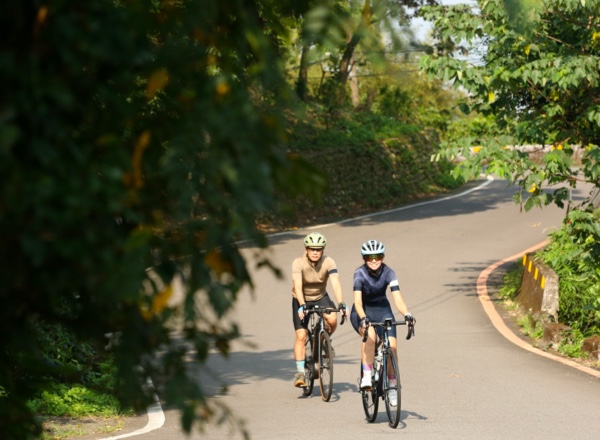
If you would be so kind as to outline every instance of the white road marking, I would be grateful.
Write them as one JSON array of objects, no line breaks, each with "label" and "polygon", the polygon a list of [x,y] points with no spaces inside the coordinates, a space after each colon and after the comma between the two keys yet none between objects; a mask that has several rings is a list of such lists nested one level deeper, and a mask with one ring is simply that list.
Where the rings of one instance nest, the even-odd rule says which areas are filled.
[{"label": "white road marking", "polygon": [[165,416],[161,405],[157,395],[154,395],[155,403],[147,408],[148,422],[145,427],[135,431],[128,433],[116,436],[102,438],[101,440],[115,440],[122,439],[139,435],[147,433],[160,428],[164,425],[165,421]]}]

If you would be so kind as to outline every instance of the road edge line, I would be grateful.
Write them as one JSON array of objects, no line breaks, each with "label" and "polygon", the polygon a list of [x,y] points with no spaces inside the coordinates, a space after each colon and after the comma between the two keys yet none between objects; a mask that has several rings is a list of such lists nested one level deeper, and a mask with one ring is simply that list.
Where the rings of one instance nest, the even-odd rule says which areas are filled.
[{"label": "road edge line", "polygon": [[346,223],[387,214],[406,210],[422,206],[441,202],[464,196],[484,188],[496,180],[491,176],[485,176],[485,180],[475,187],[456,194],[430,200],[415,203],[383,211],[374,212],[365,214],[355,217],[324,224],[310,226],[268,234],[265,236],[274,237],[295,233],[299,231],[320,229],[332,226],[344,224]]},{"label": "road edge line", "polygon": [[[154,394],[155,403],[147,407],[146,409],[148,417],[148,421],[145,427],[135,431],[115,436],[101,438],[100,440],[117,440],[148,433],[160,428],[164,425],[166,418],[159,400],[158,396]],[[150,386],[154,386],[149,378],[148,379]]]},{"label": "road edge line", "polygon": [[571,360],[557,356],[534,347],[524,341],[511,330],[507,326],[502,318],[497,311],[488,293],[487,285],[487,281],[491,273],[503,264],[514,261],[521,258],[525,254],[536,251],[548,244],[548,239],[519,253],[499,261],[491,265],[481,272],[477,280],[477,293],[481,304],[488,317],[498,332],[508,340],[514,344],[530,352],[549,359],[559,362],[600,379],[600,372],[592,368],[581,365]]}]

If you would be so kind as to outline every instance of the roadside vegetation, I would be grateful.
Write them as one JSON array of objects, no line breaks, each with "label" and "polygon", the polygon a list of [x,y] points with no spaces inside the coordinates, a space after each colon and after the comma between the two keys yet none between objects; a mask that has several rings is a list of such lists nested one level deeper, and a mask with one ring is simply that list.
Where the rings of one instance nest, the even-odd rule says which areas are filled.
[{"label": "roadside vegetation", "polygon": [[48,324],[38,320],[33,327],[36,337],[40,342],[40,356],[46,364],[53,367],[41,372],[42,381],[37,389],[31,389],[32,396],[26,405],[35,413],[39,415],[45,428],[42,439],[53,440],[69,438],[86,433],[85,422],[102,420],[102,432],[110,432],[119,429],[122,425],[121,418],[134,414],[130,408],[123,408],[116,397],[117,376],[113,355],[103,346],[99,346],[92,340],[83,340],[60,324]]},{"label": "roadside vegetation", "polygon": [[[597,330],[588,328],[582,331],[581,326],[575,325],[571,327],[567,326],[561,333],[556,344],[545,340],[544,329],[545,323],[536,316],[525,310],[515,300],[520,288],[523,271],[523,266],[517,262],[504,274],[503,283],[498,289],[496,295],[500,302],[499,306],[507,311],[507,319],[511,319],[523,336],[527,338],[533,346],[545,351],[551,351],[594,368],[600,368],[600,362],[596,359],[589,359],[589,353],[581,350],[585,339],[599,334]],[[560,278],[560,296],[559,323],[573,322],[568,319],[569,314],[574,313],[580,317],[587,327],[597,321],[597,310],[586,305],[588,301],[585,294],[576,295],[566,299],[563,296],[563,286],[565,282]],[[537,254],[541,254],[547,252],[543,250]],[[571,285],[566,289],[572,289]]]}]

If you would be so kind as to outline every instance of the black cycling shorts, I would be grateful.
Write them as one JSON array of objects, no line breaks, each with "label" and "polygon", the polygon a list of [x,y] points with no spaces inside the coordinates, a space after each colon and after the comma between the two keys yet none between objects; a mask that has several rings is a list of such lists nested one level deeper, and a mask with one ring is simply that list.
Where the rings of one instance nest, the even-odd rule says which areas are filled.
[{"label": "black cycling shorts", "polygon": [[[307,330],[308,324],[308,317],[301,321],[298,315],[298,310],[300,306],[298,300],[293,296],[292,307],[293,320],[295,331],[303,328]],[[330,298],[326,292],[325,294],[320,300],[316,301],[306,301],[306,305],[309,306],[318,305],[324,308],[337,308],[333,302]]]},{"label": "black cycling shorts", "polygon": [[[363,305],[363,308],[369,321],[374,322],[382,322],[387,318],[391,318],[395,320],[389,300],[384,300],[375,305]],[[350,316],[350,321],[357,334],[360,324],[360,319],[353,304]],[[392,326],[391,330],[388,332],[388,336],[396,338],[396,326]],[[377,329],[379,336],[382,336],[383,329],[379,326]]]}]

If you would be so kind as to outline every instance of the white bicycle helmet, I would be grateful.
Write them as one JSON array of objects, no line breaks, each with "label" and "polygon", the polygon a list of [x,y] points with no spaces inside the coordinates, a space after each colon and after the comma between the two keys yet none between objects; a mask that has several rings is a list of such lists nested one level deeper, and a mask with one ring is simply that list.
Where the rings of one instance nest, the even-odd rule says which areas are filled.
[{"label": "white bicycle helmet", "polygon": [[376,240],[369,240],[361,245],[361,253],[363,256],[381,254],[385,254],[385,249],[384,244]]},{"label": "white bicycle helmet", "polygon": [[325,237],[321,234],[317,232],[313,232],[306,236],[304,240],[304,243],[306,247],[317,248],[324,248],[326,245],[326,241]]}]

